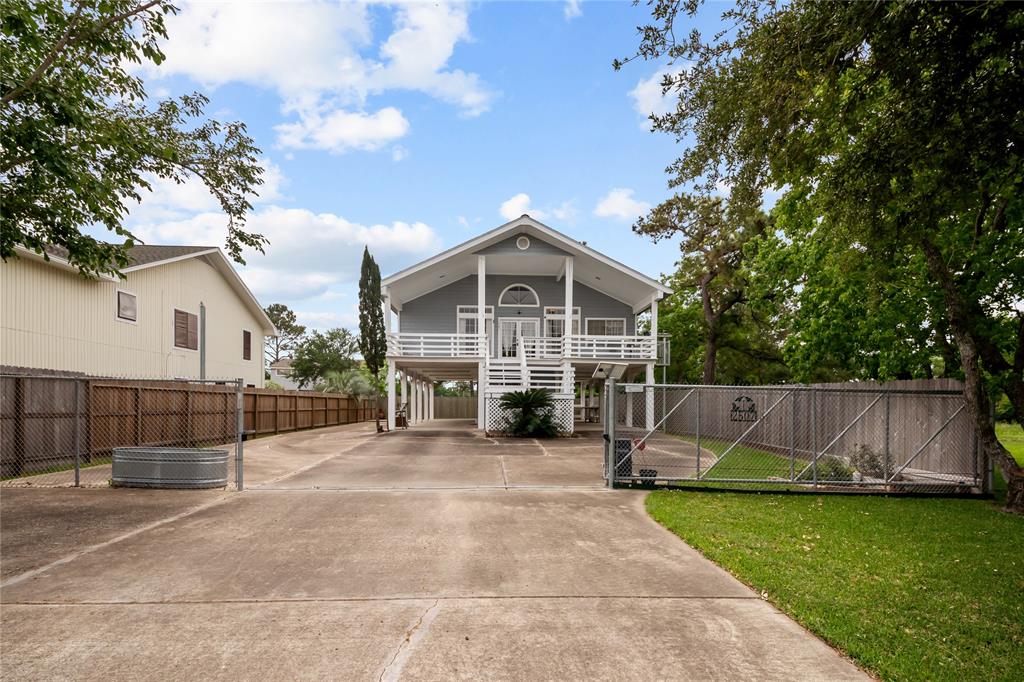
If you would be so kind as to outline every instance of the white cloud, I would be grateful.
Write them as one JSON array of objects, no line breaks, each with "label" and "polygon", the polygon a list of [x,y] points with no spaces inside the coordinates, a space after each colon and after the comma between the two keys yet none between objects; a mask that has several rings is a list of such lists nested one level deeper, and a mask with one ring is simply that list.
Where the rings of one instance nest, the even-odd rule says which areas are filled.
[{"label": "white cloud", "polygon": [[344,312],[320,311],[295,311],[299,323],[313,329],[324,330],[337,327],[343,327],[353,330],[358,329],[358,310],[354,305],[351,310]]},{"label": "white cloud", "polygon": [[501,204],[499,208],[500,215],[506,220],[513,220],[526,213],[536,220],[544,220],[552,217],[563,222],[574,222],[579,213],[575,206],[573,200],[566,201],[557,206],[546,208],[533,207],[530,196],[525,193],[518,193]]},{"label": "white cloud", "polygon": [[368,96],[398,89],[419,91],[456,106],[462,115],[475,116],[487,111],[496,93],[487,88],[476,74],[447,68],[457,43],[470,40],[467,6],[463,4],[419,3],[390,5],[394,29],[373,55],[373,19],[365,3],[340,2],[262,3],[236,1],[216,3],[187,3],[179,14],[166,17],[169,39],[163,46],[167,59],[159,66],[148,65],[142,70],[150,80],[183,75],[210,89],[231,82],[241,82],[277,91],[282,100],[282,111],[298,118],[278,127],[282,146],[322,147],[335,152],[351,149],[377,149],[408,132],[408,124],[399,110],[388,107],[369,114],[365,109]]},{"label": "white cloud", "polygon": [[666,94],[662,95],[662,83],[666,75],[679,73],[682,71],[677,67],[665,67],[657,71],[646,79],[641,79],[629,94],[634,103],[634,108],[642,118],[641,126],[645,128],[650,124],[648,118],[652,113],[659,116],[664,115],[673,110],[677,101],[677,94],[671,91]]},{"label": "white cloud", "polygon": [[625,221],[632,221],[649,211],[650,207],[648,203],[633,198],[634,190],[626,188],[614,188],[599,201],[594,211],[594,215],[601,217],[607,217]]},{"label": "white cloud", "polygon": [[299,122],[279,125],[275,128],[279,134],[279,143],[284,147],[325,149],[334,153],[343,153],[352,149],[372,151],[402,137],[408,132],[409,123],[397,108],[386,107],[373,114],[358,112],[349,112],[339,109],[322,113],[318,111],[301,112]]},{"label": "white cloud", "polygon": [[551,210],[551,215],[555,218],[563,222],[574,222],[578,214],[578,211],[573,200],[569,200],[556,207]]},{"label": "white cloud", "polygon": [[538,209],[531,209],[530,205],[531,201],[530,197],[525,193],[518,193],[501,204],[498,211],[505,220],[512,220],[519,217],[524,214],[529,214],[534,218],[540,220],[546,217],[546,213]]},{"label": "white cloud", "polygon": [[[324,295],[335,285],[353,286],[358,276],[363,247],[367,245],[385,273],[435,253],[440,249],[441,240],[432,228],[421,222],[366,225],[355,223],[333,213],[316,213],[302,208],[284,208],[270,204],[251,214],[245,227],[270,239],[264,255],[246,248],[244,255],[248,265],[241,270],[242,276],[261,300],[301,300]],[[212,245],[223,246],[227,219],[220,212],[203,212],[184,219],[152,223],[130,224],[129,228],[147,243]]]},{"label": "white cloud", "polygon": [[566,20],[569,21],[582,15],[582,0],[566,0],[564,7],[564,15]]},{"label": "white cloud", "polygon": [[403,160],[408,157],[409,152],[406,148],[400,145],[395,145],[392,149],[392,161],[399,162]]}]

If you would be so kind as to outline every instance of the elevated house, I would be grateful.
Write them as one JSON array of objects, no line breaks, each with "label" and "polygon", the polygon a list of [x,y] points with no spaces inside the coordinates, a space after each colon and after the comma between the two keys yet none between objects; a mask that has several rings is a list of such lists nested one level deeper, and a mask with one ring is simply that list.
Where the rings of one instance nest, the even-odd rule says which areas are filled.
[{"label": "elevated house", "polygon": [[131,265],[122,269],[122,277],[106,276],[88,280],[67,262],[65,251],[49,248],[48,259],[19,246],[16,257],[0,264],[0,365],[9,371],[157,379],[244,379],[247,385],[264,386],[264,339],[277,333],[273,324],[223,253],[217,247],[193,246],[136,245],[130,249]]},{"label": "elevated house", "polygon": [[[389,395],[388,424],[394,428],[396,405],[405,407],[411,423],[432,418],[433,383],[456,380],[477,382],[477,424],[482,429],[499,428],[502,417],[498,404],[503,393],[526,388],[544,388],[553,392],[560,429],[572,432],[576,419],[600,420],[595,396],[601,382],[592,378],[599,362],[627,365],[627,376],[642,376],[652,384],[657,360],[658,301],[672,291],[665,285],[525,215],[382,280],[388,338],[388,376],[400,375],[399,396]],[[644,334],[637,333],[637,316],[649,315]],[[395,392],[394,382],[388,382],[389,391]]]}]

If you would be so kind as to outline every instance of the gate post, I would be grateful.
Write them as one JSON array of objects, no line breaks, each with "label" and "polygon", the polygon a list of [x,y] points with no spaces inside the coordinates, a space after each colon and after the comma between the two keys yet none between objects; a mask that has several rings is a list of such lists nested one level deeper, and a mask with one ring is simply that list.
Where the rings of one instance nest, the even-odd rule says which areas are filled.
[{"label": "gate post", "polygon": [[699,479],[701,475],[701,390],[700,385],[696,389],[696,397],[697,401],[696,406],[696,446],[697,450],[696,457],[696,470],[697,478]]},{"label": "gate post", "polygon": [[74,382],[74,400],[75,404],[73,441],[74,445],[74,487],[80,487],[80,421],[81,411],[80,398],[81,394],[80,385],[80,381],[76,379]]},{"label": "gate post", "polygon": [[236,381],[236,455],[235,459],[236,475],[236,488],[238,492],[244,490],[243,473],[243,443],[244,421],[244,379],[239,377]]},{"label": "gate post", "polygon": [[605,415],[605,446],[607,474],[607,487],[615,488],[615,426],[616,422],[615,403],[615,397],[616,383],[614,379],[610,378],[605,381],[606,402]]}]

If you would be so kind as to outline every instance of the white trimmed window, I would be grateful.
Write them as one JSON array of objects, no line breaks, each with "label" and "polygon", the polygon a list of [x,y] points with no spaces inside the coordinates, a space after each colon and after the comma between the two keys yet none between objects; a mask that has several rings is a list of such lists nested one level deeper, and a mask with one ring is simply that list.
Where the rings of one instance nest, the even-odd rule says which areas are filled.
[{"label": "white trimmed window", "polygon": [[[559,338],[564,336],[564,328],[565,310],[564,306],[548,306],[544,308],[544,336],[551,338]],[[572,332],[575,336],[580,334],[580,327],[581,311],[579,307],[573,307]]]},{"label": "white trimmed window", "polygon": [[605,336],[624,336],[626,333],[626,324],[624,318],[588,318],[586,321],[586,335]]},{"label": "white trimmed window", "polygon": [[[478,317],[477,313],[478,307],[475,305],[461,305],[457,307],[457,334],[477,334]],[[489,335],[493,324],[494,311],[493,306],[485,306],[485,333]]]},{"label": "white trimmed window", "polygon": [[498,305],[504,307],[539,307],[539,298],[535,291],[530,287],[524,284],[513,284],[503,290],[498,300]]},{"label": "white trimmed window", "polygon": [[137,296],[129,291],[117,290],[117,318],[122,321],[137,322],[138,317],[137,302]]}]

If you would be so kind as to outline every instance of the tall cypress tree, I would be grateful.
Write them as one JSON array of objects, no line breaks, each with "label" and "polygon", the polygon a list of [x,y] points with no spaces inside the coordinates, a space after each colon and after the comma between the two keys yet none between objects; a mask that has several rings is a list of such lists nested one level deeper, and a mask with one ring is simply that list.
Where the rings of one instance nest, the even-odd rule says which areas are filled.
[{"label": "tall cypress tree", "polygon": [[[377,380],[374,384],[379,385],[379,374],[386,361],[386,332],[384,324],[380,269],[368,251],[368,247],[364,247],[359,286],[359,342],[360,350],[367,368]],[[378,431],[380,426],[378,418]]]}]

